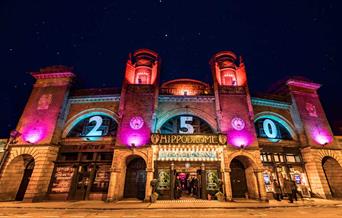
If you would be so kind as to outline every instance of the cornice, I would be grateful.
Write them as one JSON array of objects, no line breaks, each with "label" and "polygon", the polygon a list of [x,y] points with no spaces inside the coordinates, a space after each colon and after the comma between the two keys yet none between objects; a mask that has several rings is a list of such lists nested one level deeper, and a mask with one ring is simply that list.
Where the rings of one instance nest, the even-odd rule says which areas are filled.
[{"label": "cornice", "polygon": [[68,103],[71,104],[79,104],[86,103],[103,102],[113,102],[120,101],[120,95],[109,95],[111,96],[106,95],[104,96],[91,96],[73,97],[69,98]]},{"label": "cornice", "polygon": [[46,72],[43,73],[39,72],[32,72],[31,75],[36,79],[43,79],[60,78],[71,78],[75,77],[75,74],[71,72],[50,72],[52,73]]},{"label": "cornice", "polygon": [[310,89],[316,90],[321,87],[321,85],[316,83],[304,81],[297,80],[291,79],[292,80],[288,80],[286,84],[290,86],[294,86],[299,87]]},{"label": "cornice", "polygon": [[160,101],[158,102],[211,102],[215,101],[215,97],[213,96],[159,96],[158,100]]},{"label": "cornice", "polygon": [[252,97],[252,105],[260,106],[264,106],[277,108],[282,109],[290,109],[291,105],[290,103],[284,102],[273,100],[260,98]]}]

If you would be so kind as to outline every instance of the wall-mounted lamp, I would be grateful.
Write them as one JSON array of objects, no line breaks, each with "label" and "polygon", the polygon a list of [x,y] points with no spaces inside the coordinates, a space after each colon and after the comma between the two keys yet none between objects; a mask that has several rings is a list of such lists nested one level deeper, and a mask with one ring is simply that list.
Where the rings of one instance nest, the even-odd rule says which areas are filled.
[{"label": "wall-mounted lamp", "polygon": [[136,148],[136,147],[135,143],[131,143],[131,148]]}]

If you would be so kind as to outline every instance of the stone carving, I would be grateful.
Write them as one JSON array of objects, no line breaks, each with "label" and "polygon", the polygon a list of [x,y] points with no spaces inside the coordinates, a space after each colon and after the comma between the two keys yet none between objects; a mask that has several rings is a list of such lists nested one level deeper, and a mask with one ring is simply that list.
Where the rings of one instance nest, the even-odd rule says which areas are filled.
[{"label": "stone carving", "polygon": [[239,131],[243,129],[244,129],[245,125],[245,123],[243,119],[239,117],[236,117],[231,120],[231,124],[234,129]]},{"label": "stone carving", "polygon": [[314,105],[310,103],[306,102],[305,108],[307,112],[309,115],[309,116],[314,117],[318,117],[317,112],[315,105]]},{"label": "stone carving", "polygon": [[44,94],[39,98],[38,103],[37,110],[47,110],[49,107],[52,101],[52,94]]},{"label": "stone carving", "polygon": [[130,127],[135,130],[141,129],[144,124],[144,122],[143,118],[139,116],[134,116],[136,117],[132,117],[130,121]]}]

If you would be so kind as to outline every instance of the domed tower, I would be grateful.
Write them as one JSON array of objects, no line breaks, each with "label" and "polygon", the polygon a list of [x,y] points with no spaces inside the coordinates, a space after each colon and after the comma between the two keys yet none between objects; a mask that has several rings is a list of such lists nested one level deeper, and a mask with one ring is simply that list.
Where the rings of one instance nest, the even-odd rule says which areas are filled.
[{"label": "domed tower", "polygon": [[136,147],[143,146],[149,143],[151,128],[154,122],[154,115],[158,101],[158,89],[159,67],[160,60],[159,56],[156,52],[146,49],[139,49],[130,55],[126,65],[125,78],[123,84],[120,101],[119,115],[121,119],[117,137],[117,146]]},{"label": "domed tower", "polygon": [[246,86],[246,74],[244,65],[241,58],[238,62],[237,57],[233,52],[229,51],[222,51],[220,52],[219,52],[215,55],[214,56],[211,61],[212,65],[214,64],[215,69],[214,70],[216,75],[215,76],[219,85],[226,86]]},{"label": "domed tower", "polygon": [[257,144],[253,121],[253,111],[251,103],[251,98],[248,90],[245,67],[241,57],[238,61],[236,54],[230,51],[222,51],[215,54],[210,61],[214,83],[214,89],[216,101],[216,109],[218,121],[218,125],[221,132],[227,134],[229,144],[235,147],[242,148],[256,146]]},{"label": "domed tower", "polygon": [[127,60],[126,71],[125,76],[126,80],[129,84],[154,85],[156,81],[158,72],[159,61],[159,57],[157,53],[153,51],[146,49],[139,49],[133,53],[133,56],[130,55],[128,62]]}]

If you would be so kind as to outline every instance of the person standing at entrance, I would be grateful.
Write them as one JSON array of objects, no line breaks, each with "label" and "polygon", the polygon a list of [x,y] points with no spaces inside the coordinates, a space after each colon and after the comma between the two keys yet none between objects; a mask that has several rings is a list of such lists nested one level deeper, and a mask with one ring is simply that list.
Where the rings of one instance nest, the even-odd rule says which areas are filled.
[{"label": "person standing at entrance", "polygon": [[279,183],[275,180],[273,181],[274,191],[275,198],[277,201],[281,201],[280,194],[281,196],[281,189]]},{"label": "person standing at entrance", "polygon": [[296,201],[298,201],[297,196],[297,188],[296,184],[292,179],[290,182],[291,184],[292,198],[293,199]]},{"label": "person standing at entrance", "polygon": [[179,176],[177,175],[175,182],[175,198],[178,199],[181,197],[181,192],[182,186]]},{"label": "person standing at entrance", "polygon": [[293,200],[292,187],[291,181],[287,179],[285,179],[284,182],[284,191],[287,195],[289,200],[289,203],[293,203]]}]

